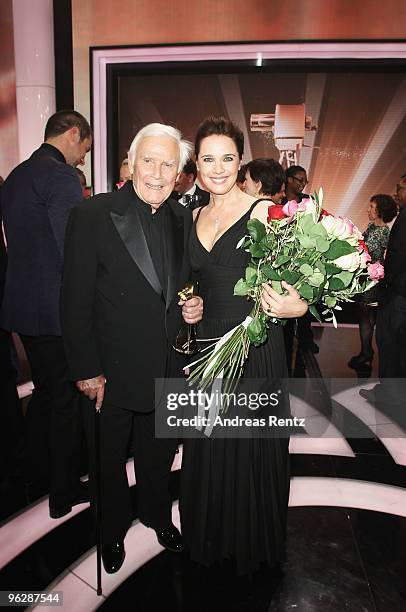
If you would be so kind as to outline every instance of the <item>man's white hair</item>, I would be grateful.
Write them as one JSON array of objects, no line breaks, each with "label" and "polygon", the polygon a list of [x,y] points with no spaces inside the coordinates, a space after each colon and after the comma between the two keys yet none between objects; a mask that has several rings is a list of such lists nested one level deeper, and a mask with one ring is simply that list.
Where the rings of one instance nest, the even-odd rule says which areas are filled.
[{"label": "man's white hair", "polygon": [[139,143],[145,138],[155,136],[162,136],[171,138],[177,142],[179,147],[179,163],[178,172],[180,172],[185,164],[191,156],[193,149],[193,145],[189,141],[182,139],[182,135],[180,131],[174,127],[159,123],[151,123],[142,128],[136,135],[131,144],[128,154],[128,162],[133,169]]}]

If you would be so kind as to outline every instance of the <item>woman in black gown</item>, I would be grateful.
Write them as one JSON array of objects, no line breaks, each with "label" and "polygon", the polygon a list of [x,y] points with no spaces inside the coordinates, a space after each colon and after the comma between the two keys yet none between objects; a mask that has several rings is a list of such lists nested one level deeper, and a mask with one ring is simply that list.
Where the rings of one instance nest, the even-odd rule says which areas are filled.
[{"label": "woman in black gown", "polygon": [[[236,562],[238,574],[252,574],[263,562],[271,566],[283,561],[285,533],[289,491],[289,469],[288,438],[221,439],[217,437],[205,439],[201,438],[184,440],[181,493],[179,502],[183,538],[193,560],[206,565],[228,559]],[[212,118],[203,122],[199,128],[195,143],[197,163],[204,184],[211,194],[210,204],[193,212],[195,220],[190,239],[190,253],[194,277],[199,283],[200,294],[204,301],[204,318],[199,327],[199,338],[217,338],[244,320],[251,310],[253,303],[233,295],[234,284],[243,276],[250,256],[242,249],[236,249],[236,245],[245,234],[248,220],[254,217],[266,222],[269,202],[256,200],[239,189],[236,184],[237,176],[243,152],[243,134],[233,123],[221,118]],[[250,350],[244,373],[245,379],[262,378],[283,378],[287,376],[282,326],[270,325],[265,345]],[[307,305],[293,288],[286,286],[289,293],[282,297],[269,288],[264,291],[262,306],[279,317],[295,317],[303,315],[307,309]]]}]

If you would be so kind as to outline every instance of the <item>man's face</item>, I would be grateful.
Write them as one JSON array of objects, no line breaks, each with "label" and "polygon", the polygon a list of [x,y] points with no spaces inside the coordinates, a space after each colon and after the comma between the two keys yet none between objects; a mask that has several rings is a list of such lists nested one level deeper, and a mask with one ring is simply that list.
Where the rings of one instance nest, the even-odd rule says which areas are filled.
[{"label": "man's face", "polygon": [[400,179],[396,187],[395,194],[394,198],[399,207],[402,208],[406,205],[406,178],[402,178],[404,179]]},{"label": "man's face", "polygon": [[183,172],[181,172],[178,177],[175,184],[175,190],[179,193],[184,194],[193,187],[195,181],[193,173],[186,174]]},{"label": "man's face", "polygon": [[74,127],[66,132],[67,140],[67,145],[65,159],[66,157],[66,163],[75,168],[78,166],[84,166],[86,154],[89,152],[92,145],[92,137],[80,139],[80,132],[78,127]]},{"label": "man's face", "polygon": [[297,194],[301,193],[304,189],[307,183],[307,176],[305,171],[297,171],[295,175],[288,177],[288,182],[291,189],[293,193]]},{"label": "man's face", "polygon": [[131,179],[131,173],[128,164],[128,160],[125,160],[121,165],[119,174],[121,183]]},{"label": "man's face", "polygon": [[85,161],[86,154],[90,151],[92,143],[92,137],[84,138],[82,141],[80,138],[80,132],[78,127],[74,127],[66,132],[68,145],[67,148],[66,162],[70,165],[74,167],[80,165],[84,165]]},{"label": "man's face", "polygon": [[156,209],[169,197],[174,188],[176,178],[178,174],[179,156],[179,147],[177,142],[172,138],[165,136],[153,136],[142,139],[138,146],[133,171],[133,182],[134,188],[138,196],[145,202],[149,204]]}]

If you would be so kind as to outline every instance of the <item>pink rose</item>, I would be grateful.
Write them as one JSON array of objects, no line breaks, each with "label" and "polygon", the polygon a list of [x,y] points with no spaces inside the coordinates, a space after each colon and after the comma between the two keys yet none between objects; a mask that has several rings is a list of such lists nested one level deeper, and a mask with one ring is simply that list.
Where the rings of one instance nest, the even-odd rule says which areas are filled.
[{"label": "pink rose", "polygon": [[357,227],[358,226],[355,226],[351,220],[344,216],[343,220],[345,221],[346,225],[352,236],[356,237],[359,241],[363,238],[362,234]]},{"label": "pink rose", "polygon": [[305,210],[305,207],[300,203],[294,200],[290,200],[284,205],[282,210],[287,217],[293,217],[296,213],[297,211],[301,211]]},{"label": "pink rose", "polygon": [[371,257],[368,251],[363,250],[360,254],[360,259],[362,267],[366,267],[367,264],[371,261]]},{"label": "pink rose", "polygon": [[373,280],[378,281],[384,277],[384,268],[381,263],[378,261],[372,264],[368,264],[367,268],[370,279]]},{"label": "pink rose", "polygon": [[302,206],[301,210],[306,210],[308,209],[313,210],[314,203],[312,199],[310,198],[305,198],[301,200],[300,205]]}]

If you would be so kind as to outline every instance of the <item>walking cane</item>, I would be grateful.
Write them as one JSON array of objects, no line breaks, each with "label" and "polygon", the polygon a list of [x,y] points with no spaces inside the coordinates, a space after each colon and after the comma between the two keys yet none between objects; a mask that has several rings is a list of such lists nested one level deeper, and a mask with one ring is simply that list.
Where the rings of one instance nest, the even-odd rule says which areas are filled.
[{"label": "walking cane", "polygon": [[100,471],[100,408],[95,409],[95,484],[96,528],[96,542],[97,564],[97,595],[102,597],[101,566],[102,527],[101,522],[101,494]]}]

